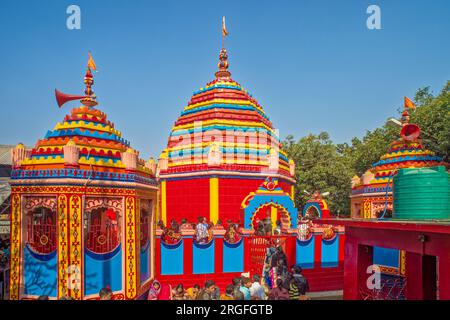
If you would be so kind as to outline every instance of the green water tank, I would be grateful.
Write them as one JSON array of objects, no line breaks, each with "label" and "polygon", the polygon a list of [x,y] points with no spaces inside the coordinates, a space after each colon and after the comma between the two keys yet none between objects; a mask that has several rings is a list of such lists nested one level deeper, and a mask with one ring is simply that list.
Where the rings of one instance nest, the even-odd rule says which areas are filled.
[{"label": "green water tank", "polygon": [[424,220],[429,219],[450,219],[450,176],[442,165],[437,167],[421,168],[400,169],[394,177],[393,182],[394,203],[393,218],[400,219]]}]

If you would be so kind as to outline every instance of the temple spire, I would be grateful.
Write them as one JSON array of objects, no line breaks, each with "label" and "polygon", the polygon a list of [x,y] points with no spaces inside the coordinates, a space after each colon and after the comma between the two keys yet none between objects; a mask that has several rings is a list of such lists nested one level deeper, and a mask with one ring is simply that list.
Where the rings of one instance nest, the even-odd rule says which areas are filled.
[{"label": "temple spire", "polygon": [[87,68],[86,73],[84,79],[84,83],[86,86],[85,91],[86,97],[81,100],[82,104],[88,107],[93,107],[97,105],[96,96],[93,90],[92,91],[92,86],[94,83],[93,77],[92,70],[97,70],[96,65],[92,57],[90,52],[89,51],[89,56],[87,64]]},{"label": "temple spire", "polygon": [[219,58],[220,62],[219,60],[218,66],[219,70],[215,73],[216,78],[219,79],[230,79],[231,74],[229,70],[228,72],[228,57],[227,52],[225,48],[222,48],[220,51]]},{"label": "temple spire", "polygon": [[228,34],[228,32],[226,28],[225,20],[225,16],[223,16],[222,21],[222,47],[220,51],[219,58],[220,62],[219,60],[218,66],[219,70],[215,73],[216,78],[219,79],[230,79],[231,74],[228,70],[228,57],[227,52],[225,48],[224,43],[225,38]]}]

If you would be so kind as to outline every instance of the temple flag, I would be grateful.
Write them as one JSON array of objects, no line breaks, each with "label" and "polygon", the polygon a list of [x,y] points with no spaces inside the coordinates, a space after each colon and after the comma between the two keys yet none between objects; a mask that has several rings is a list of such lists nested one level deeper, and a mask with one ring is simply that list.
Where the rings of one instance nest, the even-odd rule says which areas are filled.
[{"label": "temple flag", "polygon": [[92,57],[90,51],[89,54],[88,52],[89,56],[89,57],[88,61],[87,66],[89,69],[97,71],[96,65]]},{"label": "temple flag", "polygon": [[225,17],[226,16],[223,16],[222,23],[222,36],[224,37],[228,35],[228,32],[226,28]]},{"label": "temple flag", "polygon": [[416,109],[416,106],[412,100],[405,96],[404,99],[404,106],[405,108]]}]

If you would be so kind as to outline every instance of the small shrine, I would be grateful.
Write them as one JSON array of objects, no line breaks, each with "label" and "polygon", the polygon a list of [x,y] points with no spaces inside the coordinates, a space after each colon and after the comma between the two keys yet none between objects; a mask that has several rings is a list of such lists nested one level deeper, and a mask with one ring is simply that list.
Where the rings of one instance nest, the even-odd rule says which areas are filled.
[{"label": "small shrine", "polygon": [[97,299],[101,288],[111,288],[114,299],[134,299],[147,290],[153,276],[153,223],[156,212],[158,184],[155,177],[156,165],[152,158],[148,161],[140,159],[138,153],[107,118],[105,113],[96,108],[98,100],[92,89],[95,64],[90,56],[84,80],[86,90],[82,96],[69,95],[56,91],[57,102],[60,106],[70,100],[80,100],[82,105],[76,108],[51,130],[30,150],[19,144],[12,150],[13,166],[11,181],[11,260],[10,299],[35,299],[39,296],[46,295],[53,299],[68,297],[75,299]]},{"label": "small shrine", "polygon": [[380,218],[383,214],[387,217],[392,216],[392,180],[397,171],[404,168],[421,168],[442,165],[442,159],[434,154],[434,152],[424,148],[420,136],[420,129],[417,125],[409,123],[409,112],[406,106],[403,112],[401,121],[402,125],[399,139],[392,142],[390,147],[385,155],[360,177],[356,176],[352,178],[351,207],[351,216],[355,218],[359,217],[364,218]]}]

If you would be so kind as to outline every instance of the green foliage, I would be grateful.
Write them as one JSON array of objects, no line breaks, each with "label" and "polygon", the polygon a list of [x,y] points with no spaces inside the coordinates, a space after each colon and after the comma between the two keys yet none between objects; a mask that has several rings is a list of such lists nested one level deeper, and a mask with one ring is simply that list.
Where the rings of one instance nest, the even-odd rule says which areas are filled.
[{"label": "green foliage", "polygon": [[[356,173],[359,177],[385,154],[391,142],[399,137],[400,128],[385,124],[372,131],[367,131],[363,139],[353,138],[351,143],[335,144],[330,140],[328,133],[324,132],[317,135],[310,134],[296,141],[292,135],[288,136],[283,143],[285,150],[296,164],[296,177],[297,183],[296,188],[295,201],[300,211],[310,196],[303,191],[305,190],[311,193],[317,190],[321,192],[331,192],[327,199],[332,214],[348,215],[350,212],[349,208],[350,180]],[[450,81],[448,81],[437,97],[430,92],[429,87],[422,88],[417,91],[414,99],[417,106],[416,110],[411,112],[410,123],[416,123],[421,129],[421,136],[425,147],[435,152],[438,156],[443,157],[445,161],[450,162]]]},{"label": "green foliage", "polygon": [[423,94],[419,96],[417,103],[418,107],[411,115],[410,122],[418,125],[421,129],[421,134],[424,146],[428,149],[434,151],[437,155],[442,157],[446,162],[450,162],[450,81],[448,81],[442,90],[437,96],[433,96],[427,89],[419,89],[418,93],[421,93],[425,90],[427,98],[423,99]]},{"label": "green foliage", "polygon": [[352,176],[351,170],[346,158],[341,155],[336,147],[329,138],[328,133],[323,132],[318,135],[308,135],[295,142],[293,136],[288,136],[283,144],[285,149],[288,154],[296,163],[296,174],[297,182],[295,194],[295,201],[298,208],[302,208],[303,206],[310,197],[306,192],[312,193],[317,190],[321,192],[330,192],[330,196],[326,199],[332,212],[337,213],[347,213],[349,209],[349,202],[341,200],[347,198],[350,191],[350,180]]}]

